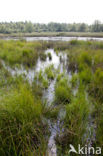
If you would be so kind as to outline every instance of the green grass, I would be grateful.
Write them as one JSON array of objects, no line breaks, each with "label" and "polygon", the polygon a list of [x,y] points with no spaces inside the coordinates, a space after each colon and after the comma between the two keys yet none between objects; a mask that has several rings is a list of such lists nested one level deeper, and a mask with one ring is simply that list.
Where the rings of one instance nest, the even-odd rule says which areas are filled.
[{"label": "green grass", "polygon": [[66,102],[70,102],[71,98],[71,89],[69,85],[68,79],[65,77],[62,78],[58,81],[56,82],[55,89],[55,103],[60,104],[65,104]]},{"label": "green grass", "polygon": [[46,74],[48,79],[53,80],[54,80],[56,73],[56,72],[53,65],[51,65],[47,67],[46,66],[45,73]]},{"label": "green grass", "polygon": [[[1,103],[0,104],[0,132],[1,130],[0,137],[0,154],[3,155],[13,156],[20,155],[36,155],[38,151],[40,153],[45,153],[46,143],[46,141],[44,135],[47,128],[45,129],[43,125],[42,119],[43,113],[43,106],[40,100],[35,97],[32,92],[29,86],[25,84],[24,85],[20,85],[16,90],[15,88],[9,92],[5,95],[5,94],[1,97],[0,98]],[[41,150],[41,148],[45,148]]]},{"label": "green grass", "polygon": [[101,32],[35,32],[31,33],[14,33],[7,35],[9,34],[0,34],[1,39],[3,37],[18,37],[22,39],[24,37],[53,37],[54,35],[54,37],[58,36],[62,36],[75,37],[103,37],[103,33]]},{"label": "green grass", "polygon": [[39,88],[43,89],[47,89],[49,85],[49,81],[46,76],[44,72],[41,70],[37,73],[36,74],[34,78],[34,83],[36,83],[42,87]]},{"label": "green grass", "polygon": [[64,120],[64,124],[63,129],[64,127],[64,132],[59,136],[61,137],[57,137],[56,140],[58,145],[59,153],[62,153],[64,156],[67,152],[68,154],[69,148],[69,144],[72,144],[76,149],[79,143],[80,144],[82,145],[86,143],[84,142],[82,142],[83,136],[86,131],[86,127],[88,122],[89,104],[86,99],[85,96],[85,94],[83,90],[82,90],[80,91],[79,91],[76,97],[72,97],[70,103],[66,103],[65,110],[66,108],[66,115]]},{"label": "green grass", "polygon": [[47,55],[45,53],[41,53],[40,55],[40,59],[43,61],[46,61]]},{"label": "green grass", "polygon": [[[95,147],[98,146],[103,147],[102,145],[103,143],[102,139],[103,137],[102,133],[103,129],[103,122],[102,115],[103,111],[102,107],[103,95],[103,64],[103,42],[89,41],[79,41],[75,40],[67,43],[64,42],[64,46],[62,42],[61,46],[59,42],[56,46],[55,44],[56,50],[63,50],[67,53],[68,61],[68,67],[69,69],[72,73],[72,78],[70,81],[71,86],[71,90],[77,88],[77,89],[79,93],[74,96],[70,96],[70,102],[65,102],[66,108],[66,115],[64,121],[64,128],[65,130],[59,138],[57,135],[57,141],[59,153],[65,153],[65,155],[68,150],[69,146],[70,143],[76,146],[81,143],[81,144],[85,143],[85,139],[84,142],[81,142],[83,136],[86,132],[86,128],[89,121],[88,120],[88,115],[91,114],[92,118],[94,121],[94,127],[96,123],[96,127],[95,131],[96,135],[96,140],[92,142]],[[67,91],[66,87],[67,85],[64,87],[62,89],[60,84],[59,88],[58,90],[58,86],[55,91],[55,97],[60,104],[61,102],[63,97],[67,95]],[[58,81],[62,80],[63,77],[59,74],[57,78]],[[86,91],[88,95],[89,93],[88,100],[86,100],[86,98],[85,93]],[[92,99],[92,103],[88,102],[90,97]],[[92,115],[91,110],[95,111]],[[74,74],[76,70],[77,74]]]},{"label": "green grass", "polygon": [[52,61],[52,56],[50,52],[49,51],[47,55],[50,61],[51,59]]},{"label": "green grass", "polygon": [[43,60],[44,59],[44,55],[45,56],[43,52],[45,49],[45,47],[44,47],[42,42],[34,42],[18,41],[5,41],[1,40],[0,43],[0,58],[4,60],[7,63],[12,66],[18,64],[22,64],[22,65],[30,67],[35,65],[39,56],[43,56]]},{"label": "green grass", "polygon": [[87,85],[88,83],[89,85],[92,80],[92,73],[90,69],[88,68],[86,68],[86,69],[80,72],[79,75],[79,79],[81,83],[82,81],[82,83]]},{"label": "green grass", "polygon": [[[63,130],[62,134],[56,137],[57,146],[59,151],[59,156],[61,153],[66,154],[67,151],[68,153],[69,145],[71,142],[76,148],[78,143],[84,145],[86,140],[82,138],[86,132],[87,125],[90,121],[87,119],[90,114],[97,128],[95,129],[96,135],[96,139],[94,145],[97,146],[97,145],[102,147],[103,143],[103,133],[102,135],[103,127],[103,121],[102,117],[103,111],[103,56],[103,42],[89,41],[78,41],[76,40],[68,42],[36,42],[28,42],[24,41],[0,41],[0,155],[5,156],[29,156],[46,155],[47,145],[49,134],[47,122],[47,118],[54,122],[59,118],[60,109],[64,109],[66,113],[62,119],[60,119],[60,122],[63,122]],[[40,70],[37,74],[36,72],[33,82],[29,85],[25,75],[16,76],[12,76],[9,71],[3,67],[2,60],[4,60],[5,64],[11,66],[12,68],[16,67],[19,68],[22,64],[27,70],[34,66],[39,58],[44,61],[45,61],[47,57],[51,60],[52,59],[50,53],[45,56],[44,50],[50,48],[54,48],[58,53],[63,50],[62,52],[67,54],[67,67],[72,75],[70,80],[65,68],[62,74],[59,69],[55,69],[55,65],[48,65],[44,70]],[[43,102],[43,93],[47,91],[49,86],[54,79],[56,83],[53,94],[54,94],[54,99],[50,107],[47,105],[47,101]],[[77,88],[77,93],[73,96],[73,91]]]},{"label": "green grass", "polygon": [[78,74],[73,74],[72,76],[72,80],[71,78],[70,82],[73,88],[77,87],[78,85],[79,78]]},{"label": "green grass", "polygon": [[94,96],[94,98],[95,98],[100,101],[102,102],[103,98],[103,85],[102,87],[103,81],[103,70],[100,68],[98,68],[95,72],[93,76],[93,79],[90,85],[89,90],[90,94]]}]

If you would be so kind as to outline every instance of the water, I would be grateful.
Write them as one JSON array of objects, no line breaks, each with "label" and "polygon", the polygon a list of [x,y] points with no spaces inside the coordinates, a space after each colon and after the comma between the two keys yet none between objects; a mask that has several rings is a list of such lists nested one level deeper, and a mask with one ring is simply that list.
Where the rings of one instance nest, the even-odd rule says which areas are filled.
[{"label": "water", "polygon": [[[12,76],[19,75],[25,75],[25,76],[32,85],[31,81],[32,82],[33,81],[35,74],[41,70],[44,71],[47,66],[48,68],[48,66],[53,64],[55,69],[59,69],[57,68],[60,66],[60,71],[61,73],[63,70],[63,59],[65,64],[66,56],[62,54],[64,53],[61,53],[57,56],[54,50],[55,49],[49,49],[45,51],[45,54],[51,53],[52,58],[50,61],[48,57],[47,56],[46,61],[44,61],[40,60],[40,57],[37,61],[37,63],[35,67],[35,68],[30,69],[26,70],[22,65],[19,69],[15,67],[13,70],[11,67],[10,67],[6,65],[4,61],[2,61],[2,63],[5,68],[6,69],[10,72]],[[57,156],[57,150],[55,140],[56,134],[57,136],[57,131],[59,131],[59,120],[57,120],[56,123],[52,123],[51,121],[48,121],[49,129],[51,133],[48,143],[48,147],[47,152],[48,156]],[[55,87],[55,85],[56,79],[55,79],[51,81],[49,86],[47,90],[44,90],[43,97],[44,101],[45,99],[47,100],[47,104],[49,107],[52,103],[54,99]],[[60,55],[62,57],[62,61],[61,66],[60,65]]]},{"label": "water", "polygon": [[34,79],[35,74],[41,70],[44,71],[47,66],[48,68],[48,66],[53,64],[55,69],[57,69],[60,63],[60,61],[59,56],[57,56],[54,50],[55,49],[49,49],[45,51],[45,54],[49,53],[47,52],[51,53],[52,58],[50,61],[48,57],[47,56],[46,61],[44,61],[40,60],[40,57],[37,61],[37,62],[36,66],[31,69],[29,67],[28,71],[22,64],[20,67],[21,68],[14,67],[16,68],[11,68],[11,67],[6,65],[4,61],[2,59],[2,63],[5,68],[6,69],[10,72],[12,76],[19,75],[25,75],[25,76],[28,80],[31,84],[32,83]]},{"label": "water", "polygon": [[35,69],[34,68],[32,69],[26,70],[21,64],[21,67],[20,68],[16,68],[15,66],[15,68],[11,68],[11,67],[6,65],[4,61],[2,61],[2,63],[5,69],[6,69],[10,72],[12,76],[19,75],[17,76],[22,75],[24,75],[31,84],[34,78],[35,73]]},{"label": "water", "polygon": [[[47,53],[51,53],[52,58],[50,61],[48,57],[47,57],[46,61],[44,61],[40,60],[40,57],[37,61],[37,63],[35,67],[31,69],[26,70],[22,65],[20,69],[16,68],[12,69],[12,68],[8,66],[2,61],[3,65],[12,75],[13,76],[17,75],[21,75],[24,74],[31,84],[32,80],[33,81],[35,74],[41,70],[44,71],[46,67],[53,64],[55,69],[60,69],[60,73],[64,72],[65,70],[65,74],[69,76],[69,80],[72,76],[71,73],[67,68],[67,55],[65,53],[61,52],[57,55],[54,50],[55,49],[48,49],[44,52],[47,54]],[[63,131],[62,127],[63,123],[61,125],[60,121],[61,117],[63,119],[65,115],[65,110],[61,109],[60,110],[58,115],[58,119],[54,123],[49,120],[48,123],[51,134],[48,141],[47,156],[57,156],[57,149],[55,139],[56,135]],[[47,105],[50,106],[51,106],[54,99],[55,92],[55,88],[56,78],[54,80],[50,81],[50,85],[49,85],[48,89],[44,90],[43,97],[43,99],[47,101]],[[87,134],[85,134],[85,136],[90,147],[92,145],[92,141],[95,139],[95,130],[92,131],[92,129],[94,129],[93,119],[89,116],[88,131],[89,135]],[[76,88],[73,92],[75,97],[77,92]]]},{"label": "water", "polygon": [[57,56],[54,50],[55,49],[49,49],[45,51],[45,55],[46,54],[50,53],[52,57],[52,58],[50,61],[48,57],[47,56],[46,61],[39,60],[41,59],[39,58],[36,65],[36,70],[37,72],[41,70],[43,70],[44,71],[46,67],[53,64],[55,69],[57,69],[60,63],[60,61],[59,56]]},{"label": "water", "polygon": [[[103,41],[103,38],[95,37],[24,37],[21,39],[25,39],[27,41],[68,41],[76,39],[79,40],[85,40],[83,41],[90,40]],[[5,37],[1,39],[8,40],[17,40],[22,38],[16,37]]]},{"label": "water", "polygon": [[[61,52],[59,52],[57,56],[56,52],[53,50],[55,49],[47,49],[45,52],[45,54],[51,53],[52,58],[50,61],[48,56],[46,59],[46,61],[43,61],[39,58],[38,58],[36,66],[34,68],[26,70],[22,65],[19,69],[17,68],[12,69],[12,68],[6,65],[4,61],[2,61],[3,66],[13,75],[11,76],[20,75],[25,75],[25,76],[32,85],[32,82],[36,73],[37,73],[41,70],[44,71],[46,67],[53,64],[54,68],[57,69],[59,68],[59,72],[61,73],[65,70],[66,72],[64,73],[67,73],[67,69],[66,71],[67,64],[67,55],[65,53]],[[54,122],[54,123],[49,120],[48,122],[50,133],[51,131],[50,139],[49,137],[48,144],[47,155],[50,156],[57,156],[57,149],[55,139],[56,135],[59,134],[62,129],[62,126],[60,122],[60,118],[63,118],[65,115],[65,111],[61,109],[60,108],[60,112],[59,112],[57,121]],[[50,85],[49,85],[48,89],[44,90],[43,95],[43,99],[47,101],[47,105],[50,106],[51,106],[54,99],[55,92],[55,88],[56,78],[55,79],[50,81]]]},{"label": "water", "polygon": [[[88,145],[88,147],[93,147],[93,143],[95,142],[96,138],[96,131],[95,118],[93,118],[91,114],[93,109],[95,109],[92,107],[94,107],[91,103],[90,106],[90,112],[88,118],[88,122],[86,130],[86,133],[84,134],[83,141],[83,143],[85,139],[86,145]],[[88,95],[88,93],[86,93],[86,100],[90,103]],[[87,156],[91,156],[94,154],[90,153],[92,154],[87,154]]]}]

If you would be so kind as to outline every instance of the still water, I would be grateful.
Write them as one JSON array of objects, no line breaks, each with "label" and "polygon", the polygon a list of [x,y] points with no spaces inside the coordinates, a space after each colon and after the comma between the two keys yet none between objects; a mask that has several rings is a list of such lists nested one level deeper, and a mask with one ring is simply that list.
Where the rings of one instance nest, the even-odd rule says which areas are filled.
[{"label": "still water", "polygon": [[[85,40],[83,41],[90,40],[103,41],[103,38],[88,37],[87,37],[24,37],[21,39],[25,39],[27,41],[68,41],[77,39],[78,40]],[[22,38],[14,37],[5,37],[1,39],[8,40],[17,40]]]}]

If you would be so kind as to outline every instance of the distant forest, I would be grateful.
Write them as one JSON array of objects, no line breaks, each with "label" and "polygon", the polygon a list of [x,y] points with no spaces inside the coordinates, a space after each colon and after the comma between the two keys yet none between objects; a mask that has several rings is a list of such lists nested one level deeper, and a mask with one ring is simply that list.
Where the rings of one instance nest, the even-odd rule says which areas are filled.
[{"label": "distant forest", "polygon": [[0,25],[0,33],[6,34],[17,33],[24,33],[41,32],[103,32],[103,25],[100,21],[96,20],[93,24],[89,25],[84,23],[75,23],[71,24],[61,23],[53,23],[53,22],[46,24],[42,24],[29,22],[25,21],[27,22],[1,22]]}]

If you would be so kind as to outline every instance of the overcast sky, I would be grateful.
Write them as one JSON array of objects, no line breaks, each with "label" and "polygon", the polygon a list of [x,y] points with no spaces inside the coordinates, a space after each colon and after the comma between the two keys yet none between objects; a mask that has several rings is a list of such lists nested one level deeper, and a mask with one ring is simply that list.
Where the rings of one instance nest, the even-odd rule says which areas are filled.
[{"label": "overcast sky", "polygon": [[96,19],[101,20],[99,21],[103,22],[103,0],[0,0],[0,21],[25,21],[25,20],[34,22],[35,23],[39,22],[40,23],[56,22],[67,23],[79,22],[83,22],[91,24]]}]

